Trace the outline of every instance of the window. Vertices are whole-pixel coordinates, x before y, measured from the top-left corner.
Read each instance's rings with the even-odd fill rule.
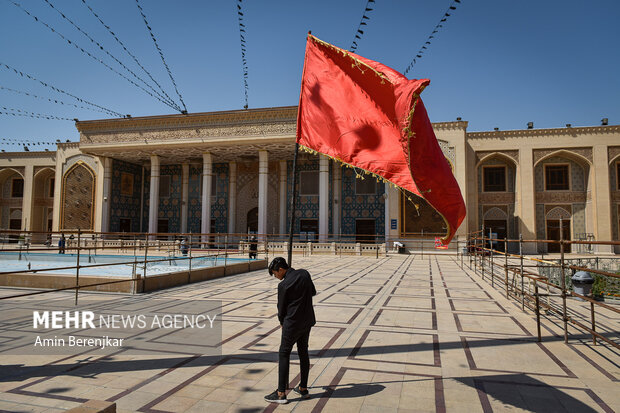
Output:
[[[499,166],[497,167],[483,167],[483,192],[506,192],[506,166]]]
[[[357,195],[375,195],[377,191],[377,183],[374,177],[365,177],[365,179],[357,178],[355,184],[355,190]]]
[[[11,195],[11,197],[16,198],[23,198],[24,180],[21,178],[16,178],[12,180]]]
[[[319,195],[319,175],[318,171],[305,171],[300,173],[300,195]]]
[[[54,196],[55,178],[50,178],[49,182],[48,195],[49,198],[53,198]]]
[[[159,196],[162,197],[169,197],[170,195],[170,184],[171,182],[170,175],[162,175],[161,177],[160,175]]]
[[[134,175],[130,173],[124,172],[122,172],[121,175],[120,185],[120,189],[121,195],[126,196],[133,196],[133,191]],[[160,195],[161,193],[161,188],[160,190]]]
[[[569,165],[545,165],[545,190],[569,190]]]

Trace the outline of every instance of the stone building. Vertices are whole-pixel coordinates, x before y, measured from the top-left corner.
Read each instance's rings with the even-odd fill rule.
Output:
[[[291,184],[297,107],[280,107],[260,109],[86,121],[76,122],[81,142],[59,144],[56,152],[0,153],[1,217],[0,228],[42,231],[84,229],[107,232],[211,233],[248,234],[287,234],[290,217]],[[563,229],[565,239],[618,240],[620,213],[620,126],[601,126],[478,132],[467,132],[467,121],[433,123],[440,146],[452,168],[467,205],[468,215],[457,233],[458,238],[485,225],[501,238],[558,239]],[[294,232],[316,241],[340,239],[364,241],[427,238],[444,232],[442,219],[422,200],[407,201],[404,193],[371,179],[358,179],[355,172],[324,157],[300,152],[297,209]],[[529,252],[547,251],[547,244],[528,244]]]

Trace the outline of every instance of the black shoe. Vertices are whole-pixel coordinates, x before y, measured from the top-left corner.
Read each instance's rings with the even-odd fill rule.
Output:
[[[296,393],[300,395],[302,399],[309,399],[310,397],[309,391],[307,389],[305,390],[300,390],[299,386],[297,386],[292,390]]]
[[[268,402],[282,404],[287,404],[288,402],[288,398],[287,400],[286,395],[282,396],[278,396],[278,390],[275,391],[269,394],[264,397],[264,400]]]

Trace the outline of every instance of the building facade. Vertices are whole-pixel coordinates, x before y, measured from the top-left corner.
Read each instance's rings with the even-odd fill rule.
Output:
[[[1,217],[0,228],[39,231],[89,230],[109,232],[268,234],[288,234],[297,107],[273,108],[76,122],[80,143],[59,143],[56,152],[0,153]],[[602,126],[479,132],[467,132],[467,121],[433,123],[437,139],[460,187],[467,206],[467,216],[457,233],[457,238],[485,226],[500,238],[559,239],[561,230],[565,239],[618,240],[620,221],[620,126]],[[443,220],[424,201],[386,185],[320,155],[300,152],[298,163],[298,195],[294,232],[316,241],[340,239],[364,241],[410,239],[444,234]],[[529,252],[555,252],[544,243],[527,245]]]

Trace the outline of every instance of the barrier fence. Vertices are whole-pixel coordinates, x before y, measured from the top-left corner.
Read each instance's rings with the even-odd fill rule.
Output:
[[[520,301],[522,310],[527,308],[535,313],[537,326],[537,339],[541,342],[541,308],[547,315],[558,317],[562,324],[565,343],[568,343],[569,332],[568,328],[569,324],[591,335],[595,346],[601,340],[620,350],[617,331],[606,331],[607,335],[601,334],[597,313],[605,309],[617,315],[620,311],[617,305],[611,305],[601,301],[602,293],[606,293],[608,297],[620,297],[620,259],[613,257],[580,258],[566,259],[565,250],[567,245],[585,245],[587,250],[592,250],[592,245],[602,245],[611,246],[620,245],[617,241],[604,242],[587,241],[551,240],[500,239],[487,236],[484,230],[469,233],[466,250],[462,252],[468,255],[468,267],[494,288],[503,288],[507,299],[513,298]],[[598,280],[603,280],[608,291],[599,290],[587,297],[572,290],[571,275],[576,271],[584,271],[590,273]],[[526,242],[555,244],[559,245],[559,259],[555,259],[524,255],[523,246]],[[573,263],[595,263],[599,267],[599,259],[607,260],[610,264],[603,270]],[[518,243],[519,254],[507,252],[509,243]],[[584,311],[584,302],[589,304],[589,309]],[[461,268],[464,265],[461,254]],[[496,247],[503,246],[503,251]]]

